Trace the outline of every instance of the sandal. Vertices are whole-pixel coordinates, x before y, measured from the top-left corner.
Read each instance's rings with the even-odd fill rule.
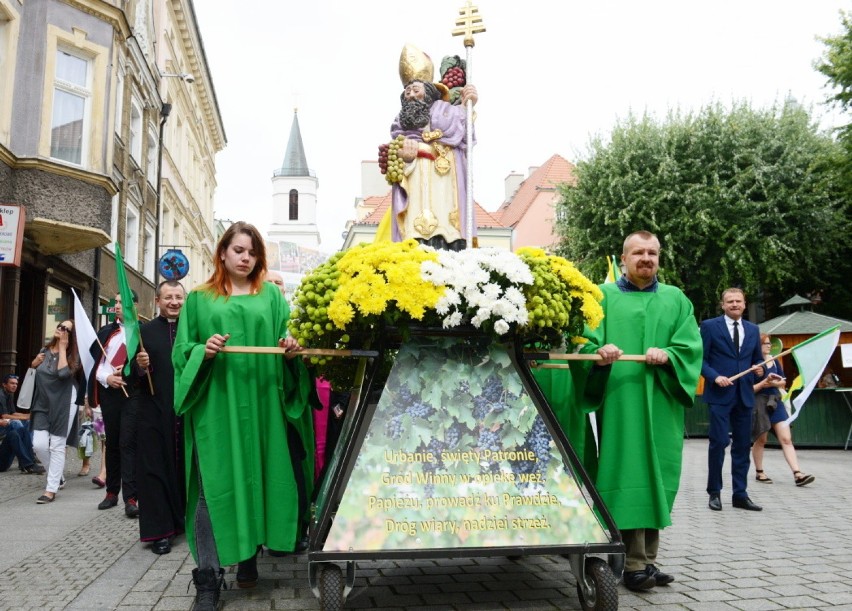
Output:
[[[812,483],[815,479],[814,475],[804,474],[800,471],[794,471],[794,477],[796,486],[800,487]]]
[[[756,475],[755,479],[759,482],[768,484],[772,484],[773,480],[764,474],[764,470],[756,470]]]

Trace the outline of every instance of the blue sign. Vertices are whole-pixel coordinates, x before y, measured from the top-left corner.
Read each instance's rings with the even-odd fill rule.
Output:
[[[158,263],[158,269],[161,276],[167,280],[180,280],[188,274],[189,270],[189,262],[186,256],[178,249],[169,249],[160,259]]]

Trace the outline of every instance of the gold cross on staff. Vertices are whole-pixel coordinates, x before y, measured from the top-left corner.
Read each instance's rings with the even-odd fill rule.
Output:
[[[478,7],[472,5],[471,0],[467,0],[467,4],[458,11],[461,17],[456,20],[456,24],[457,28],[452,31],[453,36],[464,35],[464,47],[474,47],[474,34],[486,32],[486,28],[482,24],[482,19],[479,13]]]

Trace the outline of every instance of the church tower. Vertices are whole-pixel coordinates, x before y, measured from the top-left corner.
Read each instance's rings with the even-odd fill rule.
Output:
[[[300,130],[296,108],[282,167],[274,171],[272,180],[273,190],[273,208],[272,223],[269,229],[268,240],[272,242],[290,242],[302,247],[318,250],[321,239],[317,224],[317,200],[318,180],[315,175],[308,167]]]

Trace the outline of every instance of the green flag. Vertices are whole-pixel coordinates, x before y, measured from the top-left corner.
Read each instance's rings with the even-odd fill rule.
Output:
[[[116,241],[115,245],[116,267],[116,274],[122,305],[124,329],[125,329],[125,341],[128,359],[127,363],[124,370],[124,375],[130,375],[131,368],[130,365],[139,345],[139,333],[138,316],[133,298],[133,294],[127,280],[124,263],[119,245]]]
[[[820,333],[797,345],[792,350],[792,355],[799,370],[801,381],[802,390],[792,401],[792,406],[794,410],[786,422],[791,423],[798,417],[807,399],[816,385],[822,373],[829,361],[838,343],[840,336],[840,329],[838,325]]]

